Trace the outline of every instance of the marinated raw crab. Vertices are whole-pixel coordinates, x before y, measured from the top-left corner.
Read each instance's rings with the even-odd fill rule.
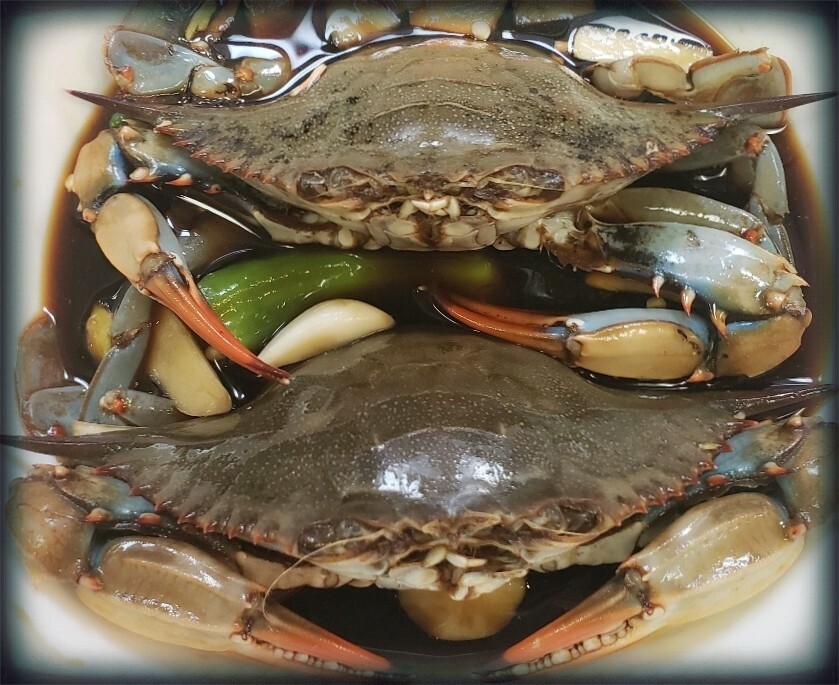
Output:
[[[756,422],[742,417],[819,394],[819,389],[723,395],[645,395],[599,387],[540,353],[468,333],[402,332],[373,336],[300,365],[290,386],[275,385],[243,411],[154,429],[140,428],[84,438],[21,438],[19,444],[58,455],[62,465],[40,467],[14,485],[6,514],[33,567],[75,584],[79,598],[94,611],[140,634],[202,649],[239,651],[258,659],[370,676],[391,669],[388,660],[317,627],[282,606],[282,591],[299,587],[377,586],[398,591],[408,614],[443,639],[472,639],[499,631],[521,599],[525,574],[622,561],[614,579],[574,609],[507,649],[497,662],[483,665],[496,677],[522,675],[607,654],[666,626],[699,618],[747,599],[773,582],[801,553],[805,528],[830,511],[824,469],[833,457],[835,425],[796,415],[782,422]],[[749,490],[773,481],[788,503],[786,510],[766,495]]]
[[[109,127],[83,148],[67,185],[106,256],[136,289],[121,289],[115,305],[93,309],[88,338],[99,365],[87,388],[66,382],[55,330],[45,318],[26,331],[18,370],[18,393],[26,429],[37,436],[16,443],[60,457],[16,483],[6,513],[31,567],[73,584],[86,606],[135,632],[200,649],[236,651],[279,666],[371,677],[403,676],[417,665],[338,635],[294,613],[295,590],[344,586],[395,589],[405,610],[427,632],[446,641],[516,635],[462,672],[509,678],[582,663],[627,645],[658,629],[714,613],[761,592],[791,565],[803,548],[803,531],[835,507],[823,483],[835,457],[835,425],[795,410],[821,401],[829,389],[813,384],[748,391],[668,392],[655,381],[696,386],[723,376],[764,376],[796,351],[811,319],[784,224],[787,212],[783,165],[766,131],[782,124],[775,112],[819,97],[790,95],[785,65],[764,50],[713,57],[702,41],[668,29],[659,41],[647,22],[617,32],[607,12],[534,3],[328,5],[312,9],[259,3],[204,3],[174,21],[151,29],[137,11],[106,37],[106,64],[126,96],[83,96],[117,111]],[[448,322],[429,322],[427,332],[408,331],[401,313],[346,299],[365,291],[353,275],[315,293],[298,284],[282,314],[255,331],[235,322],[257,318],[259,301],[282,279],[333,269],[386,282],[425,287],[426,299]],[[614,579],[570,611],[505,634],[526,584],[568,567],[617,564]],[[531,280],[565,278],[610,294],[567,297],[554,306],[530,292],[516,299],[503,291],[522,247],[551,257],[527,256]],[[656,182],[669,174],[703,177],[724,167],[746,209]],[[645,381],[647,389],[605,389],[537,353],[453,329],[451,321],[542,351],[597,376]],[[241,399],[221,353],[256,374],[288,383],[281,366],[316,357],[292,369],[291,385],[273,385],[256,399]],[[209,345],[220,377],[180,323],[145,295],[170,308]],[[241,274],[269,285],[227,294]],[[347,251],[266,248],[266,243],[313,244]],[[403,254],[488,249],[468,255]]]
[[[186,28],[172,36],[172,22],[154,30],[163,37],[121,27],[106,37],[106,63],[126,98],[76,94],[119,112],[111,126],[83,148],[68,184],[106,257],[143,293],[171,307],[206,343],[258,374],[284,380],[286,374],[256,356],[231,334],[201,293],[161,213],[135,192],[150,183],[166,184],[234,213],[241,222],[281,243],[351,248],[411,250],[542,249],[563,264],[589,272],[595,288],[649,292],[657,306],[537,317],[438,297],[439,306],[454,318],[476,328],[544,350],[593,372],[639,379],[706,381],[721,375],[761,375],[793,354],[810,319],[782,221],[786,211],[783,171],[777,152],[762,127],[782,125],[780,111],[824,96],[788,96],[789,78],[784,63],[762,50],[713,56],[703,43],[677,34],[642,55],[616,60],[626,50],[645,45],[656,27],[640,24],[628,37],[601,20],[606,46],[585,37],[598,26],[576,18],[570,59],[593,61],[584,71],[597,89],[564,64],[556,41],[530,36],[543,23],[563,19],[564,7],[552,18],[525,5],[513,11],[514,29],[502,30],[503,2],[481,5],[421,4],[403,16],[381,6],[370,14],[330,4],[321,9],[329,51],[292,75],[292,56],[264,33],[292,16],[255,4],[247,14],[250,32],[274,58],[235,58],[237,3],[224,4],[215,13],[192,15]],[[705,169],[730,162],[747,181],[750,212],[675,189],[624,188],[656,169]],[[678,104],[627,101],[648,93]],[[682,311],[667,309],[666,300],[676,300]],[[429,35],[444,30],[467,37]],[[161,102],[162,94],[179,100],[172,105]]]

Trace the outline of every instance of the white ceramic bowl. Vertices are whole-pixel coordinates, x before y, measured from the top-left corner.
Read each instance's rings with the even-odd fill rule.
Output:
[[[91,106],[66,95],[65,88],[99,91],[107,84],[99,47],[105,26],[119,21],[125,7],[103,5],[84,11],[69,4],[23,3],[4,22],[7,53],[14,62],[6,73],[15,76],[4,101],[6,125],[12,127],[5,155],[8,197],[3,200],[7,230],[23,238],[6,244],[5,279],[14,286],[4,293],[5,340],[4,363],[13,364],[14,345],[11,331],[20,331],[41,305],[39,274],[42,268],[44,234],[65,164],[82,123],[91,114]],[[804,556],[781,581],[753,601],[706,620],[655,636],[632,648],[582,669],[546,675],[547,679],[642,681],[649,679],[810,680],[832,653],[830,625],[836,614],[835,582],[832,577],[834,528],[814,533]],[[255,664],[157,643],[113,627],[76,604],[71,591],[45,581],[37,590],[23,572],[15,549],[9,544],[4,551],[6,569],[3,603],[6,621],[5,669],[36,680],[95,679],[109,680],[156,678],[184,681],[276,679],[278,674]],[[835,3],[750,3],[697,5],[697,9],[735,45],[745,49],[766,46],[791,64],[795,93],[835,90],[836,23]],[[835,140],[836,100],[796,110],[790,116],[816,175],[826,215],[835,227]],[[40,458],[4,448],[5,476],[18,476]],[[15,430],[10,374],[4,379],[4,431]]]

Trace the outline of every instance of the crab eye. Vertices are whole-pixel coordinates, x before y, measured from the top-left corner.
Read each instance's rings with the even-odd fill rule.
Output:
[[[301,174],[297,186],[299,196],[306,200],[341,200],[351,195],[358,197],[369,197],[377,193],[377,187],[370,177],[346,167],[336,167],[317,171],[311,171]]]
[[[334,543],[341,543],[341,547],[348,548],[354,546],[353,543],[364,542],[360,540],[375,531],[357,520],[352,518],[335,521],[325,521],[317,522],[305,527],[298,536],[297,543],[298,551],[302,554],[308,554],[314,552]]]
[[[561,174],[554,170],[543,170],[518,165],[505,168],[493,175],[492,180],[497,183],[514,186],[524,186],[530,188],[536,188],[544,190],[563,190],[564,184]]]
[[[325,178],[320,173],[316,172],[306,172],[300,175],[298,182],[298,194],[301,198],[309,200],[325,195],[328,191]]]
[[[546,170],[518,165],[504,168],[485,178],[476,193],[480,197],[485,199],[511,197],[531,197],[551,193],[561,192],[564,188],[564,181],[560,173],[554,170]]]
[[[598,522],[598,516],[596,511],[590,508],[586,509],[583,504],[563,503],[554,502],[543,507],[534,515],[534,519],[539,525],[553,528],[573,533],[585,533],[595,528]]]

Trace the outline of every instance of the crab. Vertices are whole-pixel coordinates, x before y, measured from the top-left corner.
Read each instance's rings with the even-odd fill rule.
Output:
[[[64,467],[41,469],[32,475],[29,482],[49,483],[53,494],[57,497],[59,502],[66,502],[68,497],[75,497],[72,483],[80,484],[84,488],[91,487],[104,488],[106,492],[117,492],[121,497],[124,492],[123,487],[110,481],[100,480],[100,476],[92,474],[83,467],[73,470],[64,470]],[[508,319],[512,317],[516,323],[523,323],[530,327],[534,322],[537,326],[542,327],[543,320],[535,320],[528,315],[523,315],[519,313],[503,311],[493,307],[487,307],[486,303],[477,303],[466,298],[451,295],[447,293],[437,293],[437,302],[448,311],[450,315],[478,326],[482,325],[486,328],[486,320],[478,321],[487,313],[496,319],[500,316]],[[383,666],[382,662],[368,653],[362,653],[335,640],[332,644],[342,646],[336,648],[339,652],[324,654],[312,659],[320,659],[322,663],[333,660],[336,654],[341,653],[347,662],[354,663],[357,668],[363,671],[372,668],[379,668]],[[233,207],[241,209],[242,198],[247,199],[247,208],[252,218],[258,223],[260,218],[265,216],[265,198],[254,197],[250,189],[245,189],[243,193],[236,198],[229,198],[227,192],[221,193],[222,199],[231,201]],[[694,365],[686,371],[679,371],[679,377],[693,377],[695,381],[707,377],[707,373],[720,373],[716,357],[708,361],[707,352],[694,356]],[[808,315],[803,309],[796,312],[785,312],[780,318],[771,316],[768,320],[773,322],[780,321],[790,321],[794,323],[795,332],[792,337],[792,342],[783,343],[787,350],[782,356],[791,353],[798,343],[798,336],[808,322]],[[147,532],[153,529],[157,532],[154,516],[146,516],[140,519],[143,513],[149,513],[146,505],[141,505],[142,511],[132,511],[132,514],[138,514],[137,520],[131,519],[127,526]],[[215,190],[211,179],[215,178],[213,170],[206,176],[200,175],[209,173],[204,168],[193,180],[193,186],[186,186],[187,190],[199,190],[199,193],[203,193],[205,189]],[[818,426],[807,421],[800,425],[795,420],[787,428],[788,432],[800,431],[809,436],[814,429],[817,436],[832,429]],[[107,521],[107,515],[104,519],[97,521],[96,518],[103,513],[98,511],[81,527],[89,530],[92,526],[101,530],[106,530],[114,525],[114,519]],[[100,208],[98,204],[110,196],[110,191],[103,196],[98,196],[93,199],[89,208],[93,213],[88,212],[88,216],[97,220],[93,222],[94,229],[99,223],[99,216]],[[504,675],[516,675],[524,666],[515,667],[508,663],[498,663],[487,666],[485,670],[489,670],[490,667],[500,669],[499,674]],[[149,131],[140,121],[127,122],[123,121],[121,125],[127,127],[126,134],[132,129],[141,133]],[[179,261],[179,257],[175,256],[173,262],[180,276],[185,282],[189,284],[189,277],[184,267],[184,261]],[[608,212],[608,204],[595,200],[588,204],[585,210],[596,217],[597,207],[606,207]],[[96,585],[95,578],[99,570],[95,568],[92,573],[84,576],[84,583],[88,583],[87,591],[93,589]],[[674,296],[678,299],[681,286],[675,287],[671,283],[660,292],[667,296]],[[162,519],[164,524],[160,527],[167,532],[173,532],[176,528],[175,524],[164,515]],[[181,184],[190,180],[183,178],[184,172],[182,168],[178,173],[163,177],[173,180],[180,180]],[[120,191],[132,188],[132,183],[137,183],[142,180],[138,178],[127,181],[127,187],[119,187]],[[166,160],[169,153],[175,154],[179,151],[168,148],[158,159]],[[255,370],[269,375],[278,376],[275,372],[261,368]],[[128,271],[128,276],[134,280],[137,272],[131,267]],[[730,334],[731,330],[736,330],[736,326],[732,327],[731,322],[728,322],[726,334]],[[709,344],[705,342],[705,350],[715,348],[717,342]],[[312,232],[299,232],[298,237],[302,236],[311,238]],[[568,358],[568,352],[560,350],[557,356]],[[130,160],[122,162],[128,164],[129,172],[135,164]],[[86,553],[81,556],[81,564],[87,563]],[[527,669],[531,669],[533,665],[531,661],[526,661]],[[229,181],[230,185],[225,187],[235,187],[237,181]],[[616,375],[626,375],[627,371],[619,370]],[[800,531],[800,527],[792,526],[789,530]],[[259,226],[263,228],[273,226],[267,223]],[[221,346],[215,338],[211,344]],[[714,493],[720,492],[714,488],[720,486],[711,486]],[[99,504],[109,504],[109,501],[98,501]],[[125,522],[120,520],[116,522],[116,527]],[[92,499],[89,504],[95,509],[95,504]],[[701,370],[700,374],[693,376],[697,369]],[[77,462],[70,460],[67,464],[73,465]],[[305,648],[301,648],[301,653],[308,653]],[[145,176],[146,181],[156,179]],[[506,327],[506,334],[510,334],[510,328]],[[133,252],[130,256],[134,259],[137,255]],[[570,360],[579,366],[578,360]],[[183,533],[175,532],[175,538]],[[347,652],[339,651],[346,646]],[[143,528],[151,523],[152,528]],[[177,251],[173,249],[172,254],[177,255]],[[572,322],[579,317],[571,317]],[[263,586],[271,586],[266,581]],[[157,114],[151,114],[150,117],[157,117]],[[136,234],[129,233],[129,238]],[[688,327],[687,325],[682,326],[682,330]],[[181,156],[179,163],[185,159]],[[322,239],[321,235],[314,239]],[[691,322],[692,326],[696,326],[695,322]],[[178,547],[178,552],[184,551]],[[121,192],[122,197],[127,193]],[[168,246],[164,251],[169,252]],[[331,67],[327,66],[327,73]],[[319,85],[314,82],[313,87]],[[808,437],[806,443],[810,445]],[[278,229],[273,228],[278,232],[282,232]],[[420,202],[426,201],[424,197]],[[676,506],[671,503],[669,507]],[[187,159],[186,163],[192,164]],[[139,178],[142,174],[136,174]],[[161,181],[161,177],[155,180]],[[102,223],[100,228],[106,224]],[[709,305],[708,310],[712,311]],[[439,592],[439,588],[434,591]],[[536,659],[537,664],[540,659]],[[158,137],[164,140],[166,138]],[[554,323],[554,319],[550,324]],[[826,451],[830,451],[830,447]],[[762,476],[758,479],[762,480]],[[672,289],[672,292],[667,292]]]
[[[722,375],[759,376],[779,365],[796,351],[811,319],[782,222],[786,209],[782,168],[773,145],[759,126],[777,126],[784,120],[772,114],[825,96],[790,96],[787,67],[764,49],[699,59],[689,69],[654,55],[594,64],[589,69],[593,83],[625,97],[649,93],[677,103],[626,102],[600,91],[559,61],[555,48],[498,30],[498,37],[507,40],[421,36],[381,39],[381,29],[366,33],[334,58],[268,87],[254,75],[255,65],[212,66],[224,31],[180,43],[118,27],[107,35],[105,61],[127,96],[120,100],[84,93],[75,94],[119,112],[112,125],[82,149],[68,184],[105,255],[140,291],[173,309],[210,346],[259,375],[287,381],[287,374],[258,358],[229,332],[202,294],[161,213],[137,194],[138,186],[164,182],[193,197],[203,195],[279,243],[396,250],[543,249],[562,264],[589,272],[595,288],[649,292],[657,306],[603,312],[567,312],[546,318],[479,305],[477,310],[443,296],[437,303],[451,317],[486,332],[544,350],[586,370],[640,380],[707,381]],[[679,190],[628,188],[635,181],[664,166],[683,170],[723,164],[744,155],[755,159],[751,207],[755,214]],[[206,71],[226,68],[233,75],[217,91],[207,92],[202,83]],[[417,10],[409,19],[416,26],[441,29]],[[493,26],[498,17],[476,13],[469,24]],[[233,15],[226,5],[216,19],[223,28]],[[197,102],[164,104],[161,93]],[[677,302],[683,311],[667,309],[666,299]],[[766,353],[757,358],[749,352],[759,345]],[[268,99],[238,103],[256,94]]]
[[[399,671],[399,665],[314,625],[283,606],[283,591],[300,587],[376,586],[397,591],[409,614],[449,639],[472,639],[500,630],[520,600],[526,574],[620,561],[615,578],[581,604],[505,650],[498,661],[483,665],[495,678],[523,675],[608,654],[664,627],[703,617],[749,598],[776,580],[802,552],[805,529],[831,511],[824,472],[835,449],[835,425],[796,414],[782,422],[756,422],[743,417],[819,395],[824,389],[686,396],[645,395],[599,387],[541,353],[467,333],[403,332],[373,336],[300,365],[289,389],[277,384],[239,414],[192,420],[160,430],[141,428],[82,438],[20,438],[16,444],[60,456],[61,465],[40,467],[13,486],[6,514],[31,568],[74,584],[80,600],[95,612],[142,635],[212,651],[231,650],[268,662],[363,676]],[[775,479],[787,508],[752,489]]]

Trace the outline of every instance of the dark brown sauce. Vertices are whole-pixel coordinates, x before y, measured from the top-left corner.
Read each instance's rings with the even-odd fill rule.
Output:
[[[394,660],[396,667],[433,676],[456,669],[476,668],[500,650],[538,628],[592,590],[613,573],[612,565],[590,569],[531,575],[527,597],[513,622],[495,637],[468,643],[441,643],[422,634],[399,610],[393,593],[372,589],[343,588],[330,593],[305,588],[293,594],[286,602],[291,609],[361,645],[381,651]],[[93,301],[112,299],[122,279],[102,257],[87,225],[77,215],[75,197],[60,189],[56,201],[49,241],[44,287],[47,308],[55,317],[64,362],[70,376],[89,379],[94,369],[83,347],[83,324]],[[816,323],[806,331],[800,351],[768,376],[751,381],[752,385],[765,386],[771,383],[795,383],[807,378],[821,378],[830,332],[818,323],[831,320],[829,296],[833,289],[828,239],[821,223],[812,177],[794,133],[786,130],[774,137],[787,172],[790,212],[787,221],[800,271],[812,286],[805,293]],[[546,282],[540,270],[533,267],[534,260],[543,258],[537,253],[503,256],[512,261],[531,305],[543,306],[566,289],[568,281],[579,278],[569,271],[558,273],[556,281]],[[704,40],[719,52],[730,47],[698,19],[685,20],[684,14],[674,12],[675,3],[656,5],[657,15]],[[93,138],[97,131],[106,126],[109,114],[101,111],[80,134],[80,144]],[[426,316],[415,301],[406,302],[404,311],[392,312],[402,322]],[[725,196],[726,188],[697,188],[697,179],[679,179],[677,185]],[[234,371],[231,384],[246,391],[239,401],[246,399],[248,384]],[[299,64],[309,63],[320,54],[299,57]],[[243,37],[235,42],[241,47],[249,42]],[[83,264],[84,279],[77,277]],[[69,160],[67,173],[72,169],[73,159]],[[615,11],[616,4],[603,10]],[[579,288],[570,290],[576,298]],[[440,325],[428,318],[429,325]],[[625,9],[625,2],[616,6]]]

